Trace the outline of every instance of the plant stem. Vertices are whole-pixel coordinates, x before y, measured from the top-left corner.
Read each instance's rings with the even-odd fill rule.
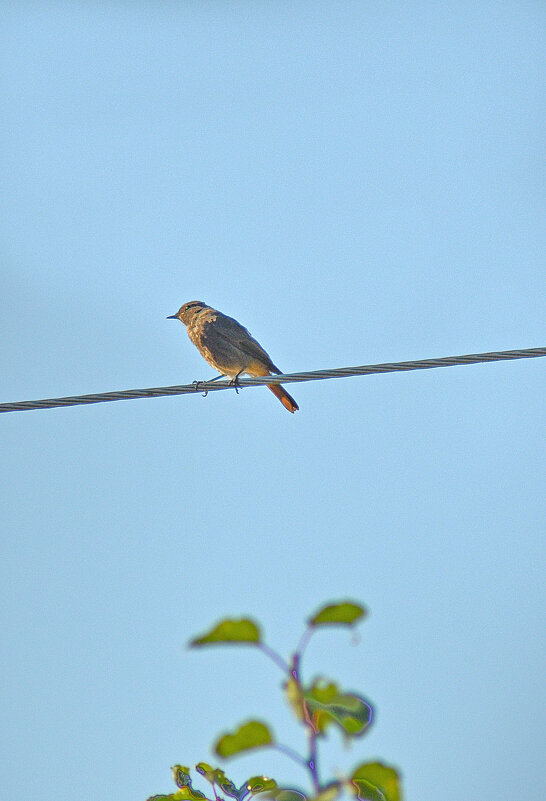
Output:
[[[309,758],[308,765],[312,778],[314,788],[317,793],[320,791],[320,784],[318,776],[317,761],[317,736],[314,727],[310,726],[309,731]]]
[[[315,626],[308,626],[304,631],[301,637],[296,650],[296,654],[298,655],[298,659],[301,659],[306,649],[311,637],[315,631]]]
[[[309,756],[306,765],[311,775],[314,790],[318,794],[320,791],[320,782],[318,777],[317,756],[317,736],[318,732],[310,714],[305,700],[299,674],[300,661],[302,653],[306,646],[313,631],[312,629],[307,629],[299,644],[300,649],[293,655],[293,665],[291,671],[292,677],[296,683],[301,694],[302,702],[303,722],[308,731],[309,743]]]
[[[269,646],[265,643],[261,642],[257,643],[257,647],[277,665],[284,672],[288,674],[290,673],[290,667],[280,655]]]
[[[281,743],[274,743],[271,747],[276,750],[284,754],[299,764],[308,767],[308,763],[306,759],[293,749]]]

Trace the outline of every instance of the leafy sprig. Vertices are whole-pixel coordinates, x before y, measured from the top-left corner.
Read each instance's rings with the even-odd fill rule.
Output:
[[[318,766],[318,742],[331,729],[337,729],[348,742],[367,733],[374,719],[373,705],[365,698],[355,693],[342,690],[334,681],[321,677],[305,684],[301,674],[301,661],[311,638],[320,628],[335,626],[354,627],[365,619],[368,613],[364,605],[351,601],[325,604],[310,618],[294,653],[288,662],[264,641],[259,624],[250,618],[223,619],[209,631],[188,643],[193,648],[218,645],[245,645],[259,649],[279,667],[285,675],[284,688],[286,700],[306,732],[308,747],[305,757],[276,739],[268,724],[259,720],[249,720],[219,737],[215,742],[214,751],[219,758],[227,759],[253,749],[269,747],[280,751],[307,769],[313,792],[307,794],[298,789],[280,786],[269,776],[253,776],[238,786],[219,768],[203,762],[197,764],[194,769],[212,787],[209,796],[193,787],[190,769],[176,764],[171,770],[178,790],[172,794],[151,796],[148,801],[224,801],[230,799],[241,801],[261,794],[269,801],[336,801],[344,790],[349,790],[358,801],[402,801],[399,772],[394,768],[379,761],[361,763],[354,768],[350,775],[328,782],[320,781]]]

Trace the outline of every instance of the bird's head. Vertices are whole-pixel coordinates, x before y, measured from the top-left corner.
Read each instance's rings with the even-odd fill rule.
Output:
[[[182,305],[176,314],[166,318],[169,319],[178,319],[187,326],[192,320],[196,314],[197,314],[205,308],[207,308],[207,304],[201,301],[191,301]]]

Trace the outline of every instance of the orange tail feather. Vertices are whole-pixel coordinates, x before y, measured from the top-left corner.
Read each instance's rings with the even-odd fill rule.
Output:
[[[267,385],[268,387],[273,393],[280,401],[287,410],[292,413],[300,409],[296,402],[284,388],[280,385],[274,384],[276,385]]]

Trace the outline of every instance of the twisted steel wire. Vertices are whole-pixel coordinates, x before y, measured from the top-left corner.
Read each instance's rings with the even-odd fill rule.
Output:
[[[355,376],[443,367],[546,356],[546,348],[529,348],[429,359],[339,368],[262,377],[240,378],[237,383],[239,387],[294,383]],[[113,401],[187,394],[204,393],[235,388],[231,380],[218,381],[196,381],[191,384],[151,388],[127,390],[39,400],[21,401],[0,404],[0,413],[100,403]]]

